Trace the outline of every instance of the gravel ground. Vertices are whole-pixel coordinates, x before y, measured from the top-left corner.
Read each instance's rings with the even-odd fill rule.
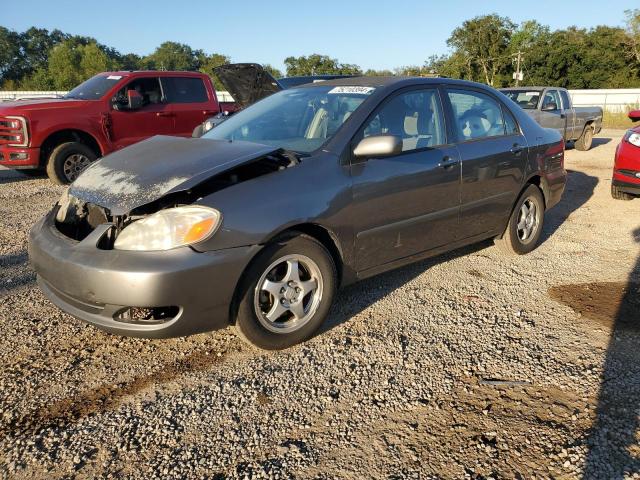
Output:
[[[548,213],[543,245],[527,257],[504,257],[489,241],[363,281],[340,293],[325,330],[308,343],[277,354],[255,351],[238,340],[230,329],[186,338],[158,341],[124,338],[105,334],[60,312],[38,291],[26,254],[28,228],[53,205],[62,190],[42,178],[32,179],[16,172],[0,171],[0,478],[352,478],[640,478],[640,361],[638,316],[640,267],[639,201],[615,202],[609,193],[613,153],[622,131],[604,131],[590,152],[567,151],[569,183],[563,202]]]

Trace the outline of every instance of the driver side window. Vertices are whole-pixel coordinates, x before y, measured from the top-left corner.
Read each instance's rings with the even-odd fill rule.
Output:
[[[139,78],[132,81],[116,93],[116,101],[118,104],[125,105],[128,103],[128,99],[127,92],[131,90],[137,91],[142,97],[142,108],[143,108],[149,105],[160,104],[163,100],[162,92],[158,78],[152,77],[148,77],[144,78]]]
[[[555,109],[559,109],[561,105],[560,98],[557,90],[551,90],[547,92],[546,91],[544,98],[542,106],[542,108],[548,107],[552,104],[555,104]]]

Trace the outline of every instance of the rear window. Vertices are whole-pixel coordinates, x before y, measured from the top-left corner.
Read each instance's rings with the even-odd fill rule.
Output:
[[[163,77],[161,80],[163,85],[164,93],[167,102],[172,103],[201,103],[209,101],[205,85],[201,78],[177,77]]]

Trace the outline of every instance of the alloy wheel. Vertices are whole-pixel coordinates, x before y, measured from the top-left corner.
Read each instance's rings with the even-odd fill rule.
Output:
[[[312,319],[322,301],[323,287],[323,278],[319,267],[311,258],[301,255],[287,255],[273,262],[263,273],[256,286],[254,297],[254,306],[257,317],[262,326],[270,331],[278,333],[289,333],[301,328]]]
[[[84,169],[90,165],[91,161],[86,155],[80,154],[72,154],[65,159],[63,166],[63,170],[65,177],[68,182],[73,182]]]

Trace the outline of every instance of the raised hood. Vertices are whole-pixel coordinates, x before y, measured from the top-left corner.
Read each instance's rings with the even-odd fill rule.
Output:
[[[233,97],[235,101],[242,109],[272,94],[283,89],[279,84],[261,65],[252,63],[241,63],[224,65],[214,68],[214,73]]]
[[[180,138],[164,136],[157,136],[111,154],[86,169],[70,187],[69,192],[72,196],[110,210],[113,215],[122,215],[171,193],[187,190],[224,171],[278,151],[275,147],[247,142]]]

